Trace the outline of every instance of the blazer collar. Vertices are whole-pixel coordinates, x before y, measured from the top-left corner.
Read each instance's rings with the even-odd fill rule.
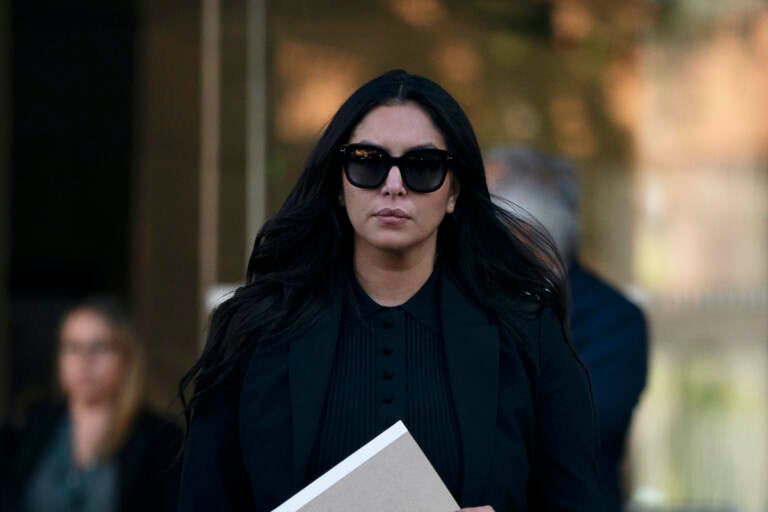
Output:
[[[498,396],[499,346],[499,333],[484,311],[461,292],[451,272],[444,272],[441,285],[441,308],[445,353],[450,383],[461,436],[464,468],[461,502],[469,504],[479,504],[489,472],[493,451],[494,433],[496,427]]]
[[[440,276],[441,317],[443,338],[450,385],[459,426],[464,464],[463,481],[461,500],[467,503],[479,503],[490,467],[497,411],[499,351],[499,334],[482,309],[467,298],[459,289],[451,273],[445,268]],[[293,429],[293,488],[298,491],[305,483],[309,462],[325,400],[329,379],[335,356],[342,308],[340,297],[336,294],[316,323],[290,344],[289,381]]]

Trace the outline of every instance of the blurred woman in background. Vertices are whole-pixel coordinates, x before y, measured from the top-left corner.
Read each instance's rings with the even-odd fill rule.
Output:
[[[134,335],[128,318],[118,301],[110,298],[95,298],[80,303],[65,314],[58,330],[58,379],[65,403],[32,411],[8,438],[14,439],[4,498],[11,511],[148,511],[174,510],[178,483],[178,473],[170,468],[180,441],[180,432],[176,426],[143,407],[144,358],[142,348]]]

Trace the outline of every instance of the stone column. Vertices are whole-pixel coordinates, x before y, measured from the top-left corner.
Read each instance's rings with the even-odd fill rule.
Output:
[[[255,236],[266,218],[267,210],[266,170],[267,166],[267,121],[269,109],[267,105],[268,61],[267,0],[247,0],[248,13],[247,18],[247,88],[246,93],[248,118],[246,125],[247,156],[246,171],[246,200],[245,263],[249,256]]]

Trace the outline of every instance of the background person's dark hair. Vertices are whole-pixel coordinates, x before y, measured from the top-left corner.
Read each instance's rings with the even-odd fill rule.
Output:
[[[460,190],[454,213],[446,216],[438,230],[437,249],[441,264],[454,274],[462,291],[494,317],[502,329],[515,340],[519,339],[507,313],[517,306],[517,299],[536,298],[539,305],[551,307],[565,326],[568,317],[563,265],[549,237],[531,224],[512,215],[492,202],[487,188],[481,152],[468,118],[454,98],[435,82],[395,69],[368,82],[351,95],[337,111],[312,152],[298,181],[277,213],[265,223],[256,238],[247,268],[246,283],[214,310],[206,343],[202,355],[180,382],[179,393],[188,426],[199,399],[224,380],[244,353],[253,346],[302,329],[315,321],[325,305],[340,291],[351,297],[351,278],[353,229],[340,202],[342,171],[339,147],[348,141],[354,129],[364,116],[377,106],[412,101],[425,110],[444,137],[448,151],[455,157],[452,171]],[[187,402],[186,391],[194,382],[194,392]]]

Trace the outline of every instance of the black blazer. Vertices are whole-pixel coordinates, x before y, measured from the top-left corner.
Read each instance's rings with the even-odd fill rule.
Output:
[[[497,512],[525,510],[594,511],[603,510],[597,482],[594,414],[584,372],[565,341],[559,322],[550,310],[544,309],[535,314],[518,314],[513,318],[521,335],[538,359],[540,372],[527,371],[515,340],[503,339],[498,328],[481,309],[461,293],[450,274],[443,272],[441,282],[441,313],[448,370],[461,436],[464,466],[462,490],[458,500],[462,507],[491,504]],[[318,322],[294,337],[265,346],[256,346],[236,375],[201,401],[191,425],[184,458],[178,511],[237,510],[270,511],[307,484],[307,470],[320,420],[336,346],[341,313],[341,301],[331,302]]]
[[[142,410],[135,421],[133,429],[122,448],[116,453],[117,475],[117,510],[121,512],[163,512],[175,510],[179,484],[180,468],[175,459],[182,442],[181,430],[174,424],[148,410]],[[28,482],[49,445],[66,413],[65,405],[36,408],[27,415],[23,424],[13,428],[9,425],[5,426],[4,446],[2,450],[8,458],[2,462],[6,467],[0,486],[0,510],[16,511],[21,509],[19,501]]]

